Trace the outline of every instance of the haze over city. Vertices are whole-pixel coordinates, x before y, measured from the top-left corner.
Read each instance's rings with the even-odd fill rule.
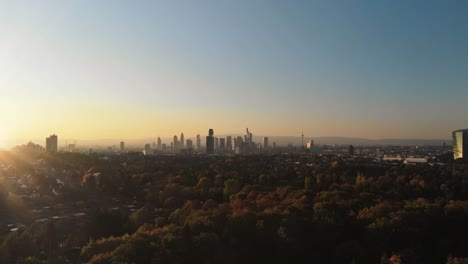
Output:
[[[252,127],[257,135],[298,136],[302,129],[307,136],[335,136],[377,139],[388,138],[449,139],[451,130],[466,127],[468,106],[465,102],[468,95],[468,33],[467,1],[363,1],[357,2],[301,1],[140,1],[136,4],[128,1],[40,1],[1,1],[0,9],[0,148],[6,148],[30,140],[42,140],[51,133],[59,134],[62,139],[94,140],[99,139],[134,139],[160,136],[167,137],[184,131],[186,135],[206,134],[208,128],[214,128],[218,134],[241,134],[246,127]]]
[[[137,1],[111,0],[0,0],[0,263],[33,264],[108,264],[112,263],[165,264],[283,264],[287,263],[360,264],[468,264],[468,0],[359,0],[141,0]]]

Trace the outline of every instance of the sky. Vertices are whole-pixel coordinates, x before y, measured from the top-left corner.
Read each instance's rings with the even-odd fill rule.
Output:
[[[188,137],[207,134],[209,128],[213,128],[216,134],[243,133],[247,127],[258,135],[290,135],[325,136],[357,137],[374,139],[393,138],[447,139],[452,130],[468,127],[468,1],[393,0],[371,1],[288,1],[276,0],[126,1],[56,0],[0,1],[0,149],[33,139],[42,145],[45,137],[53,133],[58,134],[60,140],[123,139],[178,135],[181,131]]]

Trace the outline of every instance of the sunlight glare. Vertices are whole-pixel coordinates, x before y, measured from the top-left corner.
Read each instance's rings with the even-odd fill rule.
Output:
[[[2,150],[6,148],[6,136],[4,132],[5,131],[0,130],[0,150]]]

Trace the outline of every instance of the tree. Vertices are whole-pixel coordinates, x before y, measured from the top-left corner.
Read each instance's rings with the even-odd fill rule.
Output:
[[[236,194],[240,191],[240,186],[239,182],[235,179],[229,179],[224,182],[224,195],[226,199],[229,199],[231,195]]]

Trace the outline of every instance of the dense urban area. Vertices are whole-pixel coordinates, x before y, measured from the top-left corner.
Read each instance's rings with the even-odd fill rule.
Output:
[[[48,152],[32,142],[7,152],[2,152],[0,158],[0,220],[1,234],[0,258],[5,263],[370,263],[468,263],[468,227],[468,165],[462,160],[453,160],[452,146],[323,146],[315,150],[298,147],[290,153],[212,154],[173,154],[147,155],[143,152],[75,153],[67,151]]]

